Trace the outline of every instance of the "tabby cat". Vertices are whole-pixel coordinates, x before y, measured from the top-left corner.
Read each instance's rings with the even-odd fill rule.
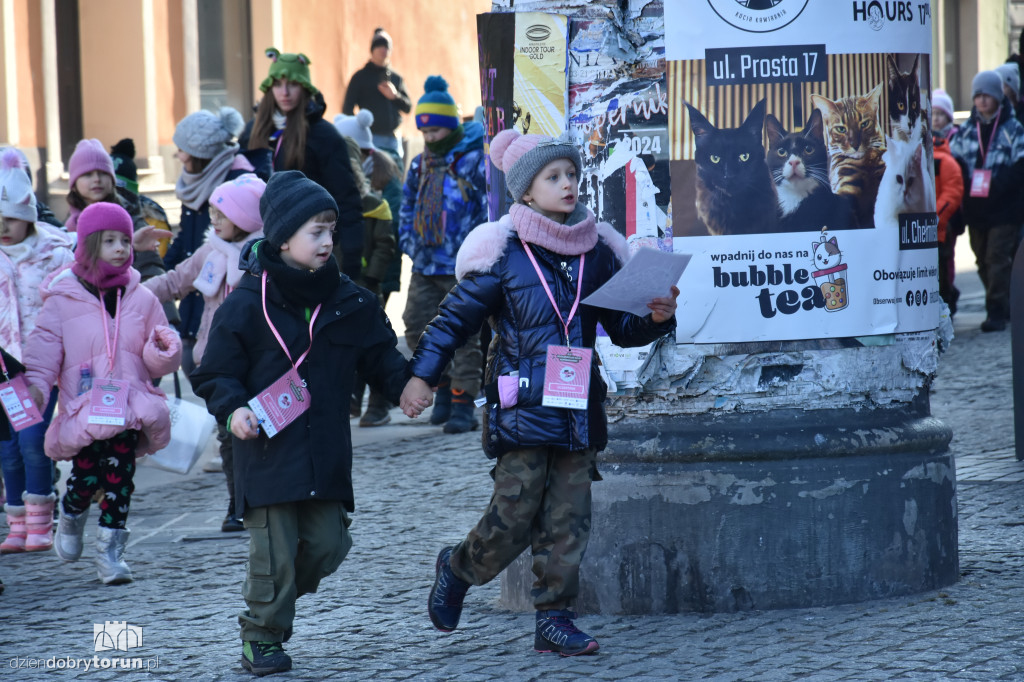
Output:
[[[849,229],[857,226],[853,208],[848,199],[834,195],[829,184],[829,164],[824,142],[821,111],[814,109],[801,132],[788,133],[780,122],[772,114],[767,115],[766,128],[769,145],[766,159],[778,193],[779,231],[820,230],[823,226],[832,229]]]
[[[910,141],[916,132],[919,136],[918,126],[924,126],[924,121],[921,116],[921,99],[918,69],[920,55],[916,56],[912,67],[909,73],[903,73],[899,69],[894,55],[888,54],[886,58],[888,74],[888,103],[890,124],[893,136],[900,141]]]
[[[817,94],[811,94],[812,103],[822,114],[825,130],[825,140],[830,160],[830,181],[832,190],[836,195],[850,197],[854,202],[858,223],[865,228],[873,227],[874,202],[884,169],[882,154],[886,151],[885,142],[878,120],[878,116],[883,83],[879,83],[868,95],[849,97],[834,101]]]
[[[765,158],[765,152],[762,140],[767,100],[763,99],[755,105],[739,128],[720,129],[711,124],[699,111],[687,103],[691,128],[695,138],[697,175],[696,180],[696,201],[697,215],[711,235],[764,233],[776,231],[777,198]]]

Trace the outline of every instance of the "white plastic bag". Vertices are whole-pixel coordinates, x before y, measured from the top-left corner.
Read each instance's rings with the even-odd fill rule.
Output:
[[[187,474],[195,464],[204,450],[216,424],[214,417],[203,407],[181,399],[178,378],[175,372],[175,396],[166,398],[170,412],[171,428],[171,442],[163,449],[139,461],[144,464],[181,474]]]

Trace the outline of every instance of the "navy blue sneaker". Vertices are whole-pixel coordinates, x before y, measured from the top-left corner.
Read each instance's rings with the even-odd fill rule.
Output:
[[[244,641],[241,662],[243,667],[258,676],[291,670],[292,666],[292,660],[284,651],[282,644],[278,642]]]
[[[542,653],[557,652],[562,656],[573,656],[594,653],[599,649],[599,645],[594,638],[579,630],[571,620],[577,617],[577,613],[567,610],[536,611],[535,651]]]
[[[463,607],[463,602],[470,585],[456,576],[451,569],[450,558],[454,547],[450,546],[441,550],[436,561],[436,574],[435,581],[430,593],[428,603],[428,613],[434,627],[443,632],[451,632],[457,628]]]

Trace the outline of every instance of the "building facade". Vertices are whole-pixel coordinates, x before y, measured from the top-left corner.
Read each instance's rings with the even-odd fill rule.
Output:
[[[470,116],[480,101],[475,14],[491,10],[488,0],[406,0],[385,3],[371,0],[0,0],[0,145],[22,148],[32,164],[38,194],[57,202],[66,188],[66,165],[78,139],[97,137],[107,148],[126,136],[135,140],[141,185],[151,191],[165,190],[179,174],[172,138],[176,123],[193,111],[227,104],[239,109],[247,119],[261,94],[258,88],[270,65],[263,51],[272,45],[284,52],[302,52],[310,58],[313,82],[325,95],[328,121],[340,111],[349,77],[367,61],[373,29],[383,26],[394,39],[393,66],[403,76],[413,102],[422,94],[422,84],[429,74],[443,74],[463,112]],[[402,131],[408,137],[418,137],[410,117],[406,117]]]

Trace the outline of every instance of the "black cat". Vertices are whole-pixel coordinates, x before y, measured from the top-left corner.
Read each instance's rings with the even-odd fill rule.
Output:
[[[888,105],[891,130],[894,138],[903,141],[911,141],[916,134],[922,136],[923,127],[919,130],[921,96],[918,69],[920,55],[916,56],[911,70],[906,73],[900,72],[894,55],[887,53],[888,89]]]
[[[824,227],[831,229],[848,229],[857,227],[852,203],[845,198],[836,196],[831,189],[829,177],[829,161],[825,145],[821,112],[815,108],[801,132],[788,133],[774,116],[768,114],[766,125],[769,144],[767,161],[778,196],[778,231],[817,231]]]
[[[753,108],[745,120],[738,128],[720,129],[711,124],[699,111],[687,103],[691,126],[695,139],[697,175],[696,182],[696,206],[698,216],[711,235],[764,233],[777,231],[777,198],[765,158],[762,134],[767,100],[762,99]]]

